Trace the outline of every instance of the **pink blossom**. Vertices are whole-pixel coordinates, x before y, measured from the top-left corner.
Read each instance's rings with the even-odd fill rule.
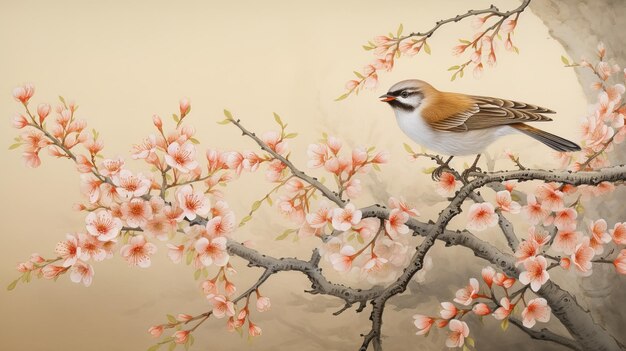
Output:
[[[201,285],[201,286],[205,295],[207,295],[207,298],[211,298],[214,296],[218,294],[218,290],[215,279],[211,279],[204,281]]]
[[[552,236],[548,235],[548,232],[534,226],[530,226],[528,232],[529,236],[529,240],[534,242],[540,247],[550,242],[551,237]]]
[[[486,284],[491,288],[496,271],[492,268],[492,267],[488,266],[484,268],[483,268],[481,272],[482,277]]]
[[[264,312],[269,310],[271,306],[271,303],[269,297],[265,296],[258,296],[257,299],[256,303],[256,307],[259,312]]]
[[[547,263],[546,259],[542,256],[538,256],[534,257],[531,257],[524,261],[524,265],[525,271],[520,274],[519,279],[521,283],[526,285],[530,284],[532,290],[536,292],[541,288],[541,286],[547,282],[549,278],[549,274],[546,269],[547,267]]]
[[[571,265],[571,261],[570,258],[566,257],[560,259],[559,264],[563,269],[567,270],[569,269]]]
[[[190,111],[191,107],[190,104],[190,100],[186,98],[184,98],[179,101],[179,109],[181,117],[182,118],[187,115]]]
[[[324,201],[320,203],[320,207],[314,213],[310,213],[306,215],[306,222],[313,228],[322,228],[326,226],[332,222],[333,214],[334,210],[330,207],[329,203]]]
[[[522,311],[523,325],[527,328],[531,328],[535,325],[536,321],[544,322],[548,322],[550,318],[551,308],[547,304],[546,299],[542,298],[536,298],[531,300],[527,303],[526,308]]]
[[[81,261],[78,261],[72,266],[70,274],[70,278],[72,282],[78,283],[82,282],[88,288],[91,284],[93,279],[94,273],[93,267],[89,264],[85,263]]]
[[[318,168],[324,166],[325,162],[329,159],[328,151],[329,153],[328,147],[324,144],[319,143],[317,144],[310,144],[307,149],[307,154],[309,158],[307,165],[310,168]]]
[[[117,193],[121,196],[127,198],[135,197],[139,197],[147,194],[151,186],[151,182],[140,173],[134,176],[130,170],[122,169],[119,173],[112,177],[113,182],[116,186]]]
[[[353,178],[344,184],[344,186],[345,192],[348,197],[348,198],[353,199],[357,197],[358,197],[362,190],[361,181],[358,179]]]
[[[12,92],[13,97],[18,101],[19,101],[24,104],[27,104],[29,100],[33,95],[35,89],[33,85],[29,84],[25,84],[25,85],[18,87],[14,88]]]
[[[450,319],[455,317],[459,311],[458,310],[454,304],[449,302],[443,302],[441,303],[442,309],[440,312],[441,317],[444,319]]]
[[[522,208],[522,212],[529,221],[530,223],[535,225],[541,222],[550,212],[550,211],[539,203],[534,195],[530,194],[527,197],[527,205]]]
[[[614,242],[618,245],[626,245],[626,222],[620,222],[622,223],[617,223],[613,226],[615,227],[609,231],[610,236],[612,237]]]
[[[334,209],[333,213],[332,222],[333,228],[340,231],[345,231],[349,230],[352,226],[356,225],[360,222],[362,217],[362,213],[360,210],[356,210],[355,206],[351,203],[350,203],[342,209],[340,208]]]
[[[572,208],[568,207],[556,212],[554,220],[554,224],[559,230],[574,229],[576,226],[577,211]]]
[[[448,335],[445,343],[447,347],[462,347],[464,344],[464,338],[468,337],[469,333],[469,329],[466,323],[456,319],[452,319],[449,324],[449,328],[451,331]]]
[[[187,341],[188,337],[191,332],[192,331],[186,330],[178,330],[180,331],[176,331],[173,336],[175,343],[180,344],[185,344]]]
[[[140,198],[135,198],[127,202],[121,204],[122,219],[126,222],[128,226],[134,228],[143,227],[147,224],[148,220],[152,218],[152,210],[149,202],[145,201]]]
[[[31,168],[36,168],[40,166],[41,165],[41,161],[39,157],[38,152],[32,151],[27,151],[22,153],[23,158],[26,165]]]
[[[607,231],[607,224],[604,219],[600,219],[595,221],[591,221],[588,226],[589,230],[596,242],[600,244],[607,243],[611,241],[611,236]],[[596,250],[596,254],[602,253],[602,249]]]
[[[124,245],[120,250],[120,254],[126,259],[129,265],[138,266],[142,268],[146,268],[151,265],[151,261],[150,256],[157,251],[157,247],[153,244],[146,241],[143,235],[138,235],[131,238],[128,244]]]
[[[489,227],[495,226],[498,222],[498,215],[495,213],[493,204],[486,202],[481,203],[473,203],[468,211],[468,222],[466,226],[469,230],[481,231]]]
[[[234,306],[233,302],[228,300],[225,296],[221,295],[216,295],[211,298],[211,302],[213,306],[213,315],[217,318],[222,318],[225,316],[234,316],[235,312]]]
[[[536,191],[536,195],[542,200],[542,206],[548,210],[557,211],[564,207],[563,197],[563,193],[555,188],[552,184],[543,184],[538,187]]]
[[[224,236],[229,234],[234,231],[236,226],[234,212],[230,211],[222,216],[217,216],[208,221],[206,225],[207,232],[210,237]]]
[[[111,177],[117,174],[121,171],[125,164],[123,159],[122,158],[119,158],[115,159],[107,159],[103,160],[101,164],[100,173],[104,176]]]
[[[501,286],[508,289],[508,288],[512,287],[515,282],[515,278],[509,277],[502,273],[498,272],[494,277],[493,281],[496,285]]]
[[[43,104],[39,104],[37,108],[37,113],[39,117],[39,121],[41,125],[44,121],[49,114],[51,108],[49,104],[45,103],[41,103]]]
[[[514,201],[512,201],[511,196],[509,191],[505,190],[497,192],[496,197],[496,203],[503,211],[515,214],[519,213],[521,208],[520,204]]]
[[[259,336],[262,334],[262,329],[257,325],[248,320],[248,335],[252,337]]]
[[[58,243],[55,248],[55,252],[64,260],[62,266],[67,267],[74,265],[81,256],[81,247],[79,246],[78,239],[76,235],[68,234],[66,236],[66,240]]]
[[[181,145],[177,142],[174,142],[169,145],[167,149],[167,154],[165,154],[165,160],[168,165],[177,170],[183,173],[188,173],[198,167],[198,163],[195,159],[195,154],[196,150],[194,145],[188,141]]]
[[[382,152],[378,152],[373,158],[371,162],[374,164],[384,164],[389,162],[390,157],[390,153],[386,151],[380,151]]]
[[[296,178],[291,178],[285,185],[285,190],[289,193],[294,195],[305,189],[305,185],[300,179]]]
[[[283,171],[287,168],[287,165],[281,161],[277,159],[274,159],[269,163],[268,168],[265,175],[266,175],[266,179],[271,182],[276,182],[280,181],[283,175]]]
[[[96,261],[102,261],[107,257],[107,253],[103,246],[103,243],[94,236],[88,234],[80,233],[78,234],[79,242],[78,240],[81,250],[81,255],[80,260],[86,261],[90,259],[94,259]]]
[[[356,253],[355,249],[350,245],[346,245],[340,248],[339,253],[332,254],[329,258],[334,269],[340,272],[346,272],[350,270],[352,266],[352,263],[355,257],[354,256]]]
[[[167,244],[168,250],[168,256],[174,264],[175,263],[179,263],[182,261],[184,250],[184,245],[174,245],[169,243]]]
[[[512,18],[508,18],[510,19],[505,20],[502,26],[501,30],[503,34],[507,34],[513,32],[517,24],[517,19]]]
[[[579,274],[583,276],[587,276],[591,275],[592,271],[592,265],[591,261],[595,253],[594,249],[590,245],[590,241],[589,237],[584,237],[581,243],[576,246],[571,256],[571,263],[573,263],[576,270]]]
[[[149,137],[143,140],[141,144],[137,144],[133,146],[133,150],[130,156],[134,159],[147,159],[155,154],[156,148],[156,138],[154,135],[150,135]]]
[[[163,241],[167,240],[169,234],[172,232],[173,228],[168,219],[164,215],[160,214],[159,215],[155,215],[150,218],[142,228],[145,234],[151,237],[157,238],[159,240]]]
[[[389,207],[393,209],[398,209],[410,216],[419,216],[419,212],[412,206],[407,204],[402,197],[399,199],[394,197],[390,197],[388,203],[389,203]]]
[[[108,241],[114,239],[120,232],[123,226],[121,220],[112,216],[111,212],[101,209],[94,212],[89,213],[86,218],[86,229],[91,235],[95,236],[101,241]]]
[[[21,115],[15,115],[12,122],[13,122],[13,126],[17,129],[21,129],[29,125],[29,121],[27,120],[25,116]]]
[[[69,267],[56,266],[56,265],[49,264],[44,267],[41,269],[44,278],[47,279],[55,279],[62,274],[66,272],[69,268]]]
[[[497,308],[493,313],[494,318],[498,320],[502,320],[508,317],[512,311],[515,305],[511,305],[509,298],[505,297],[502,297],[500,301],[500,307]]]
[[[478,297],[479,285],[478,281],[474,278],[470,278],[469,283],[465,288],[460,289],[456,292],[454,301],[458,303],[466,306],[470,305],[474,298]]]
[[[476,315],[480,316],[484,316],[490,314],[491,312],[490,308],[484,303],[478,303],[473,306],[472,310]]]
[[[620,274],[626,274],[626,249],[622,249],[616,258],[613,262],[617,272]]]
[[[153,326],[148,329],[148,331],[151,335],[151,336],[155,338],[159,338],[162,334],[164,329],[163,325],[159,325],[157,326]]]
[[[404,235],[409,232],[409,227],[405,224],[409,218],[408,214],[397,208],[390,211],[388,220],[385,220],[385,229],[388,234],[394,237],[400,234]]]
[[[192,186],[188,184],[179,188],[176,192],[176,197],[178,201],[178,204],[183,211],[186,218],[190,220],[194,220],[198,216],[204,216],[208,214],[210,210],[210,205],[208,199],[200,192],[195,192],[192,187]]]
[[[229,257],[228,253],[226,252],[227,240],[225,237],[218,237],[210,239],[203,237],[196,241],[194,247],[202,264],[209,267],[212,263],[218,266],[224,266],[228,263]]]
[[[540,247],[535,241],[529,240],[525,240],[520,243],[517,250],[515,251],[515,255],[517,259],[516,265],[523,263],[530,258],[533,258],[539,253]]]
[[[413,316],[414,320],[414,324],[418,330],[417,335],[423,335],[427,333],[428,333],[434,322],[434,319],[420,314],[416,314]]]
[[[371,218],[366,218],[362,219],[360,223],[351,229],[356,232],[364,241],[372,239],[373,237],[378,231],[380,227],[380,222],[378,218],[373,218],[369,217]]]
[[[288,144],[286,140],[283,140],[281,134],[275,131],[268,131],[261,136],[261,140],[270,147],[270,149],[274,151],[279,154],[284,154],[287,150]]]

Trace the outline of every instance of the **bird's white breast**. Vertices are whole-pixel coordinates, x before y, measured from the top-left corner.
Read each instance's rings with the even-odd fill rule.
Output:
[[[429,126],[422,117],[418,110],[411,112],[407,112],[400,110],[395,111],[397,123],[404,133],[417,143],[437,153],[455,156],[472,155],[478,154],[483,152],[487,146],[501,136],[516,132],[516,130],[507,126],[503,126],[479,130],[475,130],[464,132],[450,132],[437,130]]]

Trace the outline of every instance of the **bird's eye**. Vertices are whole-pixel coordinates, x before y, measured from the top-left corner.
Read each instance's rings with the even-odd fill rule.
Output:
[[[408,98],[409,94],[407,91],[403,91],[401,94],[401,97],[404,98]]]

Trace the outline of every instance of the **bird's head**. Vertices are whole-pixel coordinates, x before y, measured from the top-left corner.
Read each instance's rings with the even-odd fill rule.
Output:
[[[431,85],[423,81],[414,79],[415,80],[405,80],[397,83],[391,87],[387,93],[379,97],[380,101],[388,103],[395,111],[402,110],[408,112],[412,112],[420,106],[427,97],[436,91]]]

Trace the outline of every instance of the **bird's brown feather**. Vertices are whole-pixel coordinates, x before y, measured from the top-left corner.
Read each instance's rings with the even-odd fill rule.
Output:
[[[550,121],[552,120],[543,113],[555,113],[552,110],[534,105],[503,99],[478,96],[471,96],[453,93],[441,92],[434,90],[422,110],[422,116],[433,128],[444,131],[459,132],[527,122]]]

